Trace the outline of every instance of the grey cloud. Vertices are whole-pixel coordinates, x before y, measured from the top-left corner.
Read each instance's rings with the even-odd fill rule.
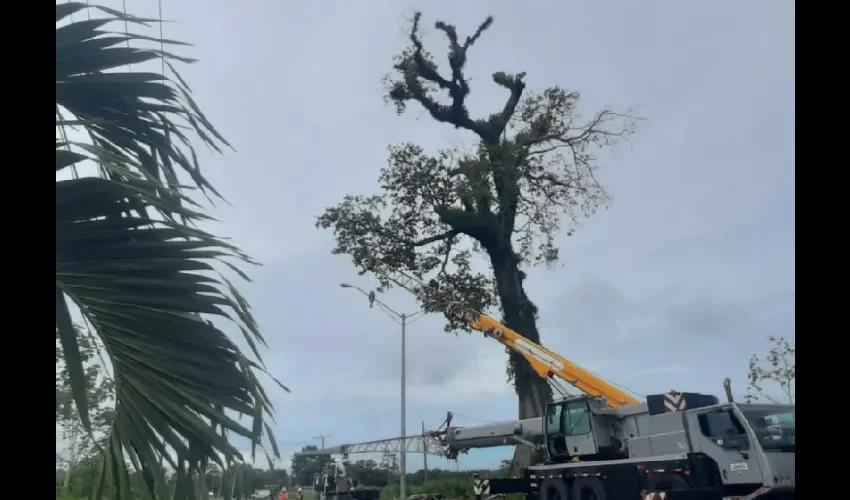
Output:
[[[398,380],[400,366],[400,326],[379,308],[369,308],[367,299],[355,290],[339,288],[342,282],[355,284],[368,291],[374,284],[366,277],[358,277],[345,258],[312,252],[286,261],[277,261],[263,267],[255,282],[246,292],[269,343],[269,357],[273,372],[284,378],[292,378],[293,391],[300,386],[316,390],[325,384],[331,394],[332,387],[344,383]],[[441,385],[457,375],[482,346],[485,341],[462,334],[458,336],[442,332],[443,320],[439,315],[428,315],[409,323],[407,334],[407,370],[410,383],[420,385]],[[403,290],[394,290],[378,298],[399,311],[416,312],[416,305]]]
[[[464,365],[468,360],[469,353],[462,349],[432,349],[427,346],[419,345],[408,352],[408,380],[414,384],[426,386],[440,386],[446,384],[460,373]],[[385,379],[396,380],[398,376],[401,358],[400,349],[394,349],[391,355],[386,357],[385,369],[379,374]],[[439,332],[422,332],[421,335],[453,335]]]
[[[574,332],[592,332],[595,339],[611,339],[622,335],[624,324],[634,317],[646,313],[646,308],[636,302],[626,298],[622,292],[598,276],[586,275],[578,281],[567,285],[556,298],[547,300],[547,309],[552,312],[541,320],[543,327],[565,327]]]
[[[747,312],[738,304],[723,304],[710,300],[701,300],[672,306],[668,309],[673,330],[684,334],[721,335],[751,327],[751,322]]]

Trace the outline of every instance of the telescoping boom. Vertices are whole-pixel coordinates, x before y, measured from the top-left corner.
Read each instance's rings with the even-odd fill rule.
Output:
[[[455,459],[461,454],[473,449],[477,449],[520,444],[525,444],[536,447],[543,444],[543,418],[534,418],[461,427],[452,425],[453,414],[449,411],[447,417],[439,429],[423,432],[422,436],[409,436],[383,439],[365,442],[338,445],[334,447],[296,452],[293,456],[342,455],[345,459],[351,454],[374,453],[419,453],[436,455],[451,459]]]

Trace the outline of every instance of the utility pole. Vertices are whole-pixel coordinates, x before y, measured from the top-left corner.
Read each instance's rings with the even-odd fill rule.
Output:
[[[331,435],[318,435],[320,436],[316,436],[312,439],[317,439],[321,440],[321,449],[325,449],[325,438],[329,438],[333,436]]]
[[[427,484],[428,480],[428,475],[427,452],[426,435],[425,430],[424,421],[422,421],[422,426],[423,448],[423,453],[424,475],[424,483]]]

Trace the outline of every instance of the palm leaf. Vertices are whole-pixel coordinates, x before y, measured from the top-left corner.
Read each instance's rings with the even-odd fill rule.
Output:
[[[158,49],[129,47],[127,43],[149,41],[153,38],[135,34],[108,31],[110,23],[125,19],[141,25],[148,21],[127,16],[102,7],[92,7],[106,12],[108,17],[79,21],[58,26],[56,32],[56,107],[71,113],[79,121],[88,122],[84,129],[93,144],[121,161],[139,165],[141,174],[161,181],[166,187],[179,189],[178,172],[184,171],[202,191],[221,196],[201,174],[194,148],[186,131],[191,130],[206,145],[220,152],[220,145],[230,146],[210,123],[194,102],[187,87],[176,72],[174,81],[159,73],[119,71],[135,64],[160,61],[173,70],[172,61],[195,62]],[[57,4],[57,22],[87,7],[80,3]],[[120,173],[105,168],[102,175],[119,181],[124,179]],[[180,43],[163,39],[162,44],[174,45]],[[164,197],[171,195],[166,189],[159,193]]]
[[[56,140],[56,287],[57,328],[75,402],[84,426],[90,428],[78,339],[70,316],[74,306],[100,337],[112,365],[116,389],[115,419],[105,448],[96,498],[130,499],[130,466],[138,472],[148,498],[164,498],[167,494],[162,459],[188,478],[179,484],[202,484],[196,480],[210,459],[222,466],[244,460],[227,438],[228,432],[247,438],[254,448],[262,445],[264,434],[271,436],[272,405],[255,372],[264,370],[257,344],[265,344],[247,303],[231,282],[217,272],[223,266],[245,277],[236,264],[254,264],[236,247],[189,224],[207,218],[200,207],[185,195],[181,177],[187,175],[193,185],[216,196],[218,191],[201,175],[188,131],[215,150],[226,143],[192,101],[187,86],[176,76],[176,82],[159,73],[120,71],[128,65],[151,61],[188,61],[158,50],[126,48],[126,41],[150,40],[142,35],[109,32],[105,29],[113,21],[126,19],[138,24],[147,22],[96,6],[107,17],[64,23],[67,17],[87,7],[80,3],[57,4],[57,44],[57,127],[80,126],[88,141],[72,141],[64,134]],[[252,351],[249,359],[217,325],[228,321],[241,331]],[[86,160],[96,163],[100,176],[79,178],[61,174]],[[254,422],[247,427],[232,417],[233,413],[250,416]],[[174,492],[187,499],[199,493],[182,486]],[[275,442],[270,443],[274,454],[280,456]]]

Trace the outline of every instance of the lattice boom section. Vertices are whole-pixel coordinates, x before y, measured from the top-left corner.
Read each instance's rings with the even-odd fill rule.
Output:
[[[425,453],[435,455],[445,456],[446,454],[444,447],[439,438],[430,436],[410,436],[405,438],[396,438],[353,444],[348,444],[330,448],[295,453],[294,455],[358,454],[369,453],[397,453],[403,450],[410,453]]]
[[[428,285],[419,279],[397,270],[395,270],[391,279],[399,285],[418,297],[423,297],[426,288],[428,288]]]
[[[412,437],[390,439],[342,446],[345,452],[350,453],[384,453],[382,452],[395,453],[403,451],[413,453],[425,453],[437,455],[444,455],[444,448],[439,439],[433,437],[411,436]]]

